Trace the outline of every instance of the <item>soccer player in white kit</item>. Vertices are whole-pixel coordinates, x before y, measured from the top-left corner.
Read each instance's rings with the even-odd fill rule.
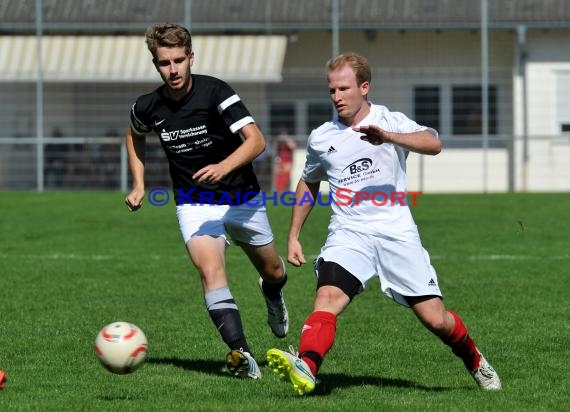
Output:
[[[313,131],[309,137],[305,166],[296,190],[297,202],[293,208],[288,238],[288,261],[296,267],[306,263],[299,237],[302,227],[314,204],[300,199],[307,199],[307,191],[316,201],[321,181],[329,182],[333,214],[329,225],[327,239],[315,263],[317,289],[313,311],[303,323],[298,354],[271,348],[266,355],[270,368],[284,379],[289,379],[299,394],[311,393],[315,387],[317,373],[325,356],[334,343],[337,318],[372,277],[378,276],[384,293],[398,303],[412,309],[423,325],[442,340],[463,362],[479,386],[487,390],[501,389],[501,383],[497,374],[480,352],[459,315],[445,308],[435,271],[423,246],[406,200],[406,158],[409,152],[436,155],[442,150],[436,131],[419,125],[401,113],[390,112],[386,107],[369,103],[368,98],[372,70],[366,59],[356,53],[346,53],[327,62],[329,94],[338,116]]]

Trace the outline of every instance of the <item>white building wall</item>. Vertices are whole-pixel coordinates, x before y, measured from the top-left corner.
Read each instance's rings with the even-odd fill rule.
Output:
[[[517,137],[515,147],[515,168],[517,175],[515,190],[540,191],[570,191],[570,139],[560,138],[560,127],[557,117],[557,83],[558,73],[570,72],[570,30],[558,30],[556,31],[528,31],[527,36],[527,119],[523,116],[523,88],[522,79],[515,74],[514,90],[515,118],[514,124]],[[528,162],[525,167],[523,159],[523,132],[525,119],[528,126]]]
[[[483,150],[473,149],[444,149],[438,156],[428,156],[411,153],[408,158],[407,166],[408,182],[408,190],[413,191],[421,191],[425,193],[480,193],[485,186],[488,192],[504,192],[508,190],[508,152],[503,149],[489,149],[485,157]],[[487,174],[483,172],[485,163],[487,167]]]
[[[367,38],[362,31],[342,33],[340,51],[355,51],[367,57],[373,68],[373,77],[370,98],[373,102],[385,105],[394,111],[401,111],[413,118],[413,87],[420,85],[439,85],[441,93],[441,119],[440,136],[445,137],[452,133],[451,98],[453,85],[481,84],[481,68],[480,35],[478,31],[393,31],[378,31],[375,38]],[[506,149],[489,149],[486,155],[481,149],[474,148],[466,149],[444,148],[443,152],[435,157],[410,154],[408,161],[408,186],[410,190],[422,190],[427,193],[444,192],[499,192],[508,190],[508,153]],[[512,84],[514,33],[508,31],[490,32],[490,83],[498,86],[498,133],[508,135],[513,133]],[[300,36],[297,42],[289,46],[284,66],[291,72],[302,73],[310,67],[321,66],[321,72],[316,74],[322,83],[323,98],[328,98],[326,91],[325,62],[330,56],[330,36],[325,33],[307,33]],[[292,175],[292,190],[300,176],[304,158],[304,150],[298,150],[295,156],[295,169]],[[315,53],[306,53],[309,47]],[[482,171],[486,164],[487,172]]]
[[[487,154],[486,162],[482,150],[466,149],[443,150],[438,156],[425,156],[410,152],[407,162],[408,186],[408,191],[422,191],[422,193],[480,193],[486,185],[488,192],[508,192],[508,167],[507,151],[503,149],[490,149]],[[294,190],[302,172],[302,167],[305,160],[305,153],[304,149],[297,149],[294,155],[294,163],[295,167],[292,173],[290,190]],[[482,165],[487,162],[488,176],[484,175]],[[328,192],[328,185],[322,184],[321,191]]]
[[[570,71],[570,30],[529,30],[527,34],[528,52],[527,78],[528,90],[529,163],[525,173],[522,160],[522,84],[515,71],[515,53],[516,35],[512,30],[489,32],[490,83],[498,86],[498,133],[504,135],[515,134],[515,190],[544,191],[570,191],[570,142],[559,138],[559,121],[557,117],[556,84],[558,73]],[[446,139],[452,131],[451,92],[454,85],[481,84],[479,31],[388,30],[372,32],[356,31],[341,32],[340,51],[357,51],[368,57],[374,70],[370,100],[413,117],[413,87],[419,85],[439,85],[441,92],[441,136]],[[156,85],[142,84],[65,84],[47,83],[45,97],[51,101],[46,105],[44,134],[48,137],[56,125],[66,125],[65,136],[101,136],[109,128],[116,128],[122,132],[128,122],[128,107],[140,93],[150,91]],[[233,84],[248,106],[264,131],[268,130],[269,106],[266,101],[274,98],[273,88],[280,99],[288,97],[302,105],[309,101],[328,101],[325,63],[331,56],[331,36],[329,31],[307,31],[299,33],[297,40],[288,44],[284,64],[285,81],[280,85],[246,84]],[[482,149],[445,148],[441,154],[435,157],[409,155],[409,181],[411,191],[420,188],[426,192],[480,192],[486,187],[488,191],[508,190],[508,155],[505,149],[489,149],[486,162]],[[0,137],[29,135],[35,129],[35,84],[4,84],[0,85],[0,102],[4,108],[0,116],[4,126]],[[0,148],[0,176],[10,178],[14,159],[7,144]],[[303,149],[297,152],[292,182],[294,187],[304,161]],[[23,146],[17,150],[29,152],[29,162],[17,162],[24,165],[35,160],[34,152]],[[29,170],[30,179],[35,179],[35,171]]]
[[[411,116],[413,112],[413,87],[419,85],[440,85],[442,89],[442,134],[451,134],[450,110],[451,86],[456,85],[481,84],[481,68],[480,35],[478,31],[425,31],[421,30],[391,31],[377,31],[374,38],[367,38],[363,31],[342,32],[340,40],[340,52],[354,51],[367,57],[373,69],[373,75],[370,99],[376,103],[388,106],[391,110],[403,112]],[[284,71],[291,76],[302,77],[312,77],[322,91],[321,98],[327,100],[325,63],[331,56],[331,35],[326,32],[304,32],[299,35],[297,41],[288,45],[284,67]],[[498,85],[499,95],[499,133],[512,133],[512,78],[514,34],[507,31],[491,32],[489,41],[490,83]]]

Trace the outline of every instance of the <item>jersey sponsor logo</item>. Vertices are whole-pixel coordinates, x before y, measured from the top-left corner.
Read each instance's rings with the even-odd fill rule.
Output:
[[[327,152],[328,155],[329,153],[329,155],[337,152],[337,150],[332,146],[330,146]]]
[[[178,139],[180,135],[180,131],[178,130],[176,131],[169,132],[163,131],[160,135],[161,139],[164,141],[173,141]]]
[[[363,158],[357,160],[350,164],[342,170],[343,173],[348,170],[351,175],[353,175],[368,170],[372,165],[372,160],[369,158]]]
[[[163,123],[166,119],[161,119],[163,120],[156,121],[154,122],[154,126],[158,126]]]
[[[343,169],[340,173],[336,183],[338,187],[345,185],[355,185],[373,179],[380,171],[379,167],[373,168],[373,160],[369,158],[361,158],[351,163]]]
[[[201,125],[199,126],[190,128],[171,131],[167,131],[163,129],[160,135],[161,140],[165,141],[172,141],[185,139],[196,136],[201,135],[207,135],[208,131],[206,125]],[[209,136],[205,136],[204,138],[193,143],[201,147],[206,147],[212,144],[212,140]]]

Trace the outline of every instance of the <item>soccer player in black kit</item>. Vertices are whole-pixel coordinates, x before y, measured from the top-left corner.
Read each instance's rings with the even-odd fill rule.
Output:
[[[185,28],[177,24],[162,23],[151,25],[146,32],[146,43],[164,84],[151,93],[140,96],[132,107],[126,141],[133,188],[124,201],[131,212],[141,208],[145,192],[144,177],[145,135],[153,131],[159,138],[168,160],[180,230],[190,258],[200,274],[206,306],[213,322],[230,350],[225,360],[231,374],[239,377],[257,379],[261,378],[261,373],[246,340],[238,308],[229,289],[225,264],[225,248],[229,245],[227,234],[242,248],[260,275],[258,282],[266,302],[269,324],[276,337],[284,338],[288,330],[288,316],[282,291],[287,279],[284,262],[277,252],[252,162],[265,148],[264,137],[248,110],[234,90],[225,82],[211,76],[192,74],[191,69],[194,59],[190,32]]]

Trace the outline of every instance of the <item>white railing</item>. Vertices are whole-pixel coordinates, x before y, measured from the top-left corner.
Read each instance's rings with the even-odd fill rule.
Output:
[[[410,154],[408,161],[408,187],[412,190],[419,190],[432,193],[461,192],[555,191],[560,192],[570,191],[570,135],[532,136],[528,142],[530,156],[527,164],[523,162],[522,151],[523,141],[521,137],[505,136],[493,136],[487,149],[480,147],[480,137],[441,137],[444,145],[443,153],[435,157]],[[33,137],[15,137],[11,138],[0,138],[0,190],[36,190],[39,186],[47,190],[114,190],[127,191],[130,186],[127,163],[127,157],[122,137],[46,137],[43,141],[44,170],[38,173],[37,166],[37,139]],[[171,188],[167,161],[158,140],[147,137],[146,186]],[[276,139],[272,139],[273,145],[264,156],[254,163],[263,190],[275,190]],[[294,154],[289,190],[293,190],[300,175],[305,157],[305,136],[297,136],[298,144]],[[43,185],[38,185],[38,176],[43,179]],[[488,168],[484,174],[484,164]]]

